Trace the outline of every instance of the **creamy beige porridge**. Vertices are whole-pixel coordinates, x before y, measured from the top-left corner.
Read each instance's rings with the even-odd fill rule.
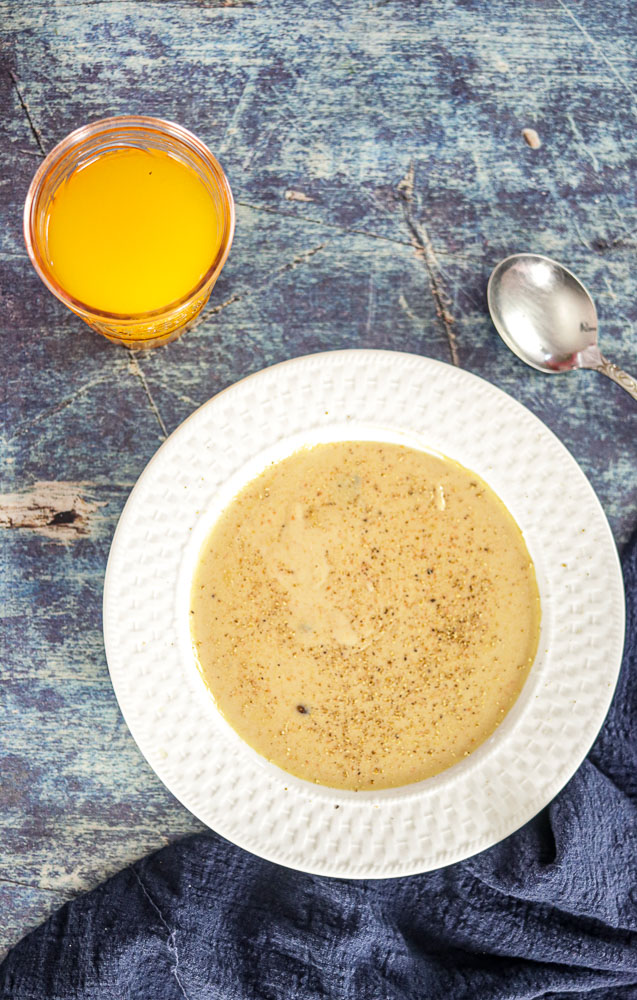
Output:
[[[272,466],[245,487],[221,515],[202,549],[191,592],[191,634],[199,668],[223,716],[248,744],[287,772],[327,786],[358,790],[397,787],[435,775],[472,752],[493,733],[520,694],[537,650],[541,606],[534,571],[521,531],[501,501],[479,477],[456,463],[411,448],[376,442],[342,442],[305,449]]]

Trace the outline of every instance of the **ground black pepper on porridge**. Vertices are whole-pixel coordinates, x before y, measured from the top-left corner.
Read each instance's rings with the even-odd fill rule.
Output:
[[[268,469],[239,493],[218,521],[203,548],[192,587],[191,632],[200,670],[225,718],[248,744],[286,771],[323,785],[358,790],[394,787],[433,776],[469,754],[491,734],[518,697],[530,669],[538,644],[540,609],[534,570],[520,530],[502,503],[482,480],[456,463],[409,448],[376,442],[343,442],[304,449]]]

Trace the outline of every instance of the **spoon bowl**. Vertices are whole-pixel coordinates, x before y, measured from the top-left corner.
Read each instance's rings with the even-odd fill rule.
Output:
[[[558,262],[539,254],[521,253],[506,258],[497,265],[490,277],[487,290],[488,305],[494,325],[507,346],[523,361],[541,372],[553,374],[584,368],[592,368],[606,374],[637,399],[637,381],[602,356],[597,343],[598,322],[596,309],[590,293],[574,274]]]

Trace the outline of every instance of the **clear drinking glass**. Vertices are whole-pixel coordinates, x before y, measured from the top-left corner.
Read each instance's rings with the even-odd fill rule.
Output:
[[[111,340],[135,349],[161,345],[177,338],[198,315],[206,303],[228,255],[234,234],[235,214],[232,193],[227,179],[218,161],[201,141],[182,126],[156,118],[141,116],[120,116],[100,120],[77,129],[60,142],[45,159],[31,182],[24,207],[24,238],[29,255],[37,273],[50,291],[91,327]],[[178,159],[196,173],[212,198],[221,224],[221,240],[218,252],[204,275],[192,289],[180,298],[150,312],[122,314],[105,312],[75,298],[61,286],[48,262],[46,243],[48,214],[56,191],[76,169],[107,153],[128,148],[165,152]]]

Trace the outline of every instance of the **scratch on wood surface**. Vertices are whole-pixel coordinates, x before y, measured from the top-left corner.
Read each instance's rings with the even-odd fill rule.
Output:
[[[617,300],[617,296],[612,287],[607,277],[604,274],[604,281],[606,285],[609,294],[611,298],[615,301]]]
[[[621,226],[623,230],[627,235],[631,235],[628,231],[626,224],[627,221],[625,212],[620,211],[616,203],[614,196],[609,192],[605,192],[605,199],[610,207],[618,222]]]
[[[17,493],[0,495],[0,527],[8,529],[25,529],[53,540],[65,543],[90,534],[92,515],[105,504],[85,498],[86,488],[95,485],[87,482],[64,482],[38,481],[29,488]]]
[[[227,150],[228,143],[237,130],[237,125],[244,110],[250,98],[255,90],[255,82],[258,72],[258,67],[254,67],[252,71],[245,81],[223,135],[218,145],[219,155],[224,156]]]
[[[60,890],[49,886],[38,884],[34,884],[27,882],[9,878],[5,876],[0,877],[0,884],[7,884],[21,887],[33,890],[53,893],[60,896]]]
[[[605,63],[616,78],[625,88],[632,97],[635,98],[634,92],[605,54],[602,48],[592,37],[586,29],[565,3],[561,0],[557,0],[558,3],[565,12],[571,19],[579,30]]]
[[[572,220],[572,224],[575,231],[582,245],[588,252],[592,252],[593,248],[583,233],[578,223],[577,219],[573,216]]]
[[[242,292],[236,293],[223,302],[206,310],[208,315],[218,314],[232,304],[243,299],[248,298],[268,287],[269,282],[274,278],[293,270],[305,263],[321,250],[327,246],[330,241],[327,241],[299,254],[290,261],[270,272],[255,287]]]
[[[213,315],[219,313],[232,304],[251,294],[251,292],[247,292],[245,293],[236,293],[217,305],[210,307],[206,310],[207,315]]]
[[[299,266],[305,263],[327,246],[329,241],[326,241],[297,255],[289,262],[276,269],[266,276],[266,281],[275,276],[294,270]]]
[[[168,438],[168,432],[159,410],[148,385],[147,381],[136,356],[134,352],[129,350],[129,368],[134,377],[139,379],[149,402],[151,408],[157,420],[162,432],[164,438]]]
[[[69,406],[79,397],[92,388],[98,385],[112,377],[112,371],[88,381],[76,389],[70,396],[66,397],[52,407],[38,414],[29,420],[17,426],[13,434],[7,438],[11,441],[18,437],[27,430],[40,422],[49,418]]]
[[[398,299],[398,303],[409,319],[418,324],[421,321],[419,319],[410,307],[403,293],[401,292]]]
[[[28,103],[22,94],[17,77],[12,70],[8,70],[9,75],[21,106],[24,112],[32,134],[37,144],[39,150],[42,156],[46,156],[46,152],[44,146],[40,133],[36,126],[31,114]]]
[[[277,208],[236,200],[235,205],[254,211],[273,215],[309,225],[316,226],[334,232],[344,234],[359,235],[384,242],[393,243],[402,246],[411,246],[413,242],[409,239],[399,239],[393,236],[383,235],[364,229],[342,226],[332,220],[319,219],[297,214],[291,211],[287,212]]]
[[[588,155],[592,162],[595,171],[599,171],[599,162],[587,143],[584,139],[578,127],[572,114],[569,112],[565,116],[570,126],[575,138],[577,145]]]
[[[198,408],[206,401],[203,399],[197,400],[182,391],[172,383],[170,378],[163,378],[161,372],[155,377],[163,391],[168,393],[181,402],[186,404],[191,407]],[[197,324],[193,324],[188,330],[193,330]],[[202,313],[203,317],[205,318],[206,313]]]
[[[412,161],[407,172],[396,188],[402,201],[404,218],[411,237],[411,243],[417,255],[423,262],[428,276],[431,293],[436,306],[436,312],[443,324],[447,338],[452,362],[456,367],[460,364],[453,317],[449,311],[450,300],[443,287],[439,265],[429,235],[422,224],[417,224],[413,217],[414,166]]]

